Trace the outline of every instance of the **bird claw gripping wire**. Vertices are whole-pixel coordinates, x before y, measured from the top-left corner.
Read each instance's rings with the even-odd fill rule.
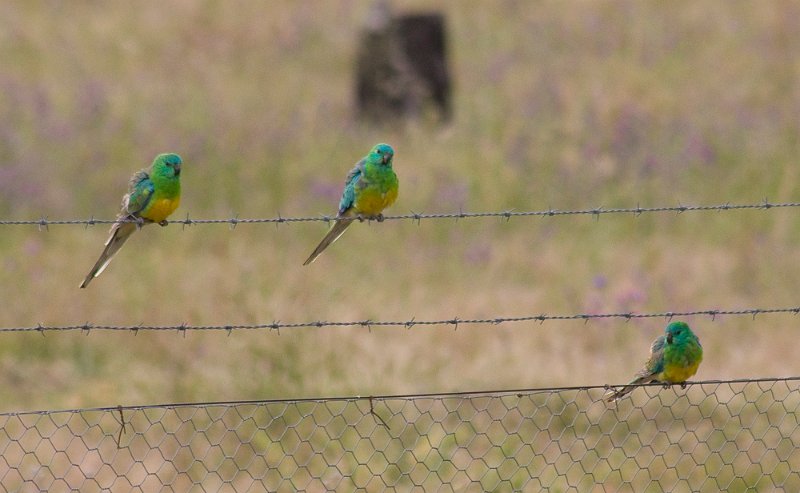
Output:
[[[141,229],[146,223],[145,219],[141,217],[130,217],[128,221],[122,221],[125,222],[132,222],[136,225],[137,229]]]

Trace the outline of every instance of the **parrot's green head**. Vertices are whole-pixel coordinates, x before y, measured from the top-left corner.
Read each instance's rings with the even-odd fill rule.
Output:
[[[374,146],[367,157],[367,161],[371,164],[379,164],[391,167],[394,150],[390,145],[382,143]]]
[[[152,173],[165,177],[171,178],[172,177],[177,177],[180,175],[182,163],[182,159],[179,155],[172,153],[158,155],[154,160],[152,166]]]
[[[688,325],[684,322],[672,322],[667,326],[665,331],[667,344],[679,343],[679,344],[695,337]]]

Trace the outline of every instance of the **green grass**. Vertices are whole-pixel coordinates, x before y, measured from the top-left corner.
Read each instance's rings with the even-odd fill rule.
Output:
[[[42,8],[22,1],[0,5],[0,59],[0,215],[4,218],[112,218],[129,176],[160,152],[175,151],[185,158],[184,195],[178,218],[333,214],[344,174],[378,140],[393,144],[402,191],[392,212],[612,207],[797,200],[798,100],[795,70],[797,8],[785,3],[552,2],[446,3],[455,94],[455,120],[447,127],[388,119],[385,128],[372,127],[353,121],[352,84],[354,45],[367,2],[276,3],[177,2],[169,13],[158,2]],[[135,236],[101,277],[85,291],[77,286],[101,250],[107,232],[102,227],[4,227],[0,239],[0,325],[71,324],[221,324],[363,319],[392,320],[594,312],[792,306],[800,268],[794,210],[709,213],[458,221],[357,225],[311,267],[300,266],[326,228],[319,224],[147,228]],[[0,346],[0,400],[3,410],[165,402],[609,383],[629,379],[664,320],[508,324],[482,327],[391,329],[334,328],[205,334],[4,334]],[[699,379],[797,374],[794,317],[774,316],[688,320],[705,344],[706,354]],[[430,8],[440,2],[397,2],[398,6]]]

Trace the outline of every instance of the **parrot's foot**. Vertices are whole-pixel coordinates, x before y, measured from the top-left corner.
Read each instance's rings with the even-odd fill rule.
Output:
[[[667,389],[671,387],[673,385],[669,383],[663,383],[662,386],[665,389]]]
[[[165,219],[161,221],[158,224],[163,227],[167,226],[170,223]]]
[[[145,219],[141,217],[135,217],[135,223],[138,229],[142,228],[146,223]]]
[[[685,381],[680,383],[681,389],[686,389],[687,385],[687,381],[686,383]]]
[[[363,222],[364,220],[371,221],[383,222],[385,218],[384,217],[382,213],[380,213],[376,215],[363,216],[359,215],[358,217],[359,221]]]

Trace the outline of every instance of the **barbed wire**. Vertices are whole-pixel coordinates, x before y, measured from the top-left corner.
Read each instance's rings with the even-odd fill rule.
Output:
[[[278,332],[282,329],[337,327],[365,327],[370,330],[374,327],[403,327],[410,329],[415,326],[452,326],[456,331],[459,325],[498,325],[504,323],[531,322],[540,322],[560,320],[583,320],[587,322],[594,319],[623,319],[627,321],[634,319],[661,318],[669,320],[675,317],[696,316],[708,316],[713,321],[719,316],[727,315],[734,316],[750,315],[754,318],[761,314],[791,313],[797,315],[800,311],[799,307],[733,309],[725,310],[713,309],[682,311],[670,311],[647,313],[626,312],[608,313],[553,315],[544,314],[514,317],[472,318],[454,318],[435,320],[418,320],[414,318],[404,321],[382,321],[369,319],[357,321],[325,321],[321,320],[295,323],[276,322],[255,324],[196,325],[185,323],[177,325],[113,325],[88,323],[60,326],[37,324],[36,326],[0,327],[0,333],[17,332],[38,332],[42,333],[54,331],[85,331],[87,334],[93,330],[138,332],[143,331],[178,331],[184,333],[188,331],[226,331],[230,334],[233,330],[274,330]]]
[[[409,220],[417,222],[424,220],[490,218],[500,218],[508,220],[519,217],[554,217],[584,215],[596,216],[612,214],[630,214],[637,216],[648,213],[656,213],[673,212],[677,213],[694,212],[752,210],[768,210],[800,207],[800,202],[785,202],[773,203],[764,198],[763,202],[746,204],[688,205],[645,207],[606,208],[602,206],[592,208],[568,210],[552,209],[533,211],[519,211],[512,209],[500,211],[477,212],[427,213],[412,212],[407,214],[381,216],[383,220]],[[170,220],[165,223],[185,226],[213,224],[226,224],[233,228],[241,224],[275,224],[313,222],[331,222],[337,218],[333,215],[327,215],[304,217],[282,217],[279,213],[278,217],[264,218],[245,218],[235,217],[215,219],[193,219],[187,214],[185,218]],[[38,219],[20,220],[0,220],[0,226],[36,226],[43,230],[53,225],[80,225],[87,226],[121,223],[134,223],[139,221],[131,219],[97,219],[93,216],[88,219],[49,219],[44,216]],[[374,220],[373,218],[358,216],[357,220]]]
[[[138,405],[120,405],[52,410],[9,411],[0,413],[0,417],[53,414],[60,413],[109,412],[148,410],[170,408],[232,406],[253,405],[339,402],[358,402],[369,401],[435,399],[492,397],[511,395],[569,392],[574,391],[605,390],[610,388],[623,386],[638,387],[661,387],[665,385],[657,382],[643,383],[630,383],[626,382],[611,384],[598,384],[571,386],[534,387],[503,389],[492,389],[438,392],[336,396],[331,396],[296,398],[277,398],[244,400],[179,402]],[[684,382],[686,387],[709,385],[788,382],[800,381],[800,376],[785,376],[781,377],[764,377],[725,379],[711,379]],[[684,384],[670,384],[674,386],[681,386]]]

